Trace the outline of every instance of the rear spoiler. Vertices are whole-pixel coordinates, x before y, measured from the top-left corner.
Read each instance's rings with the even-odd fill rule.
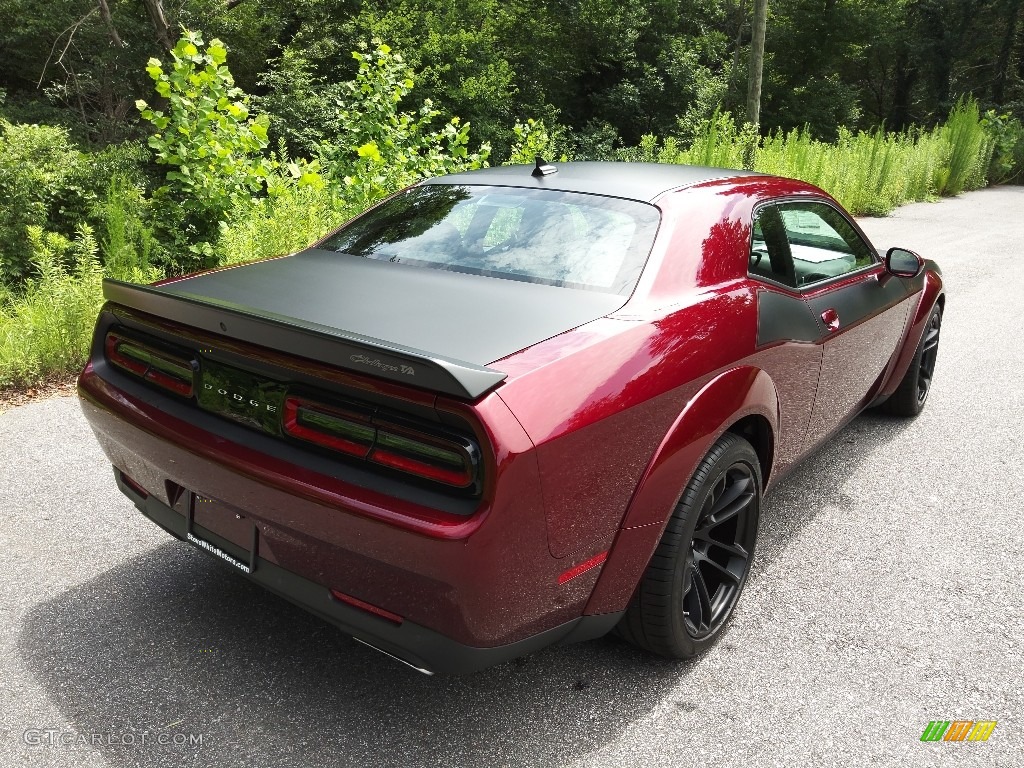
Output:
[[[106,278],[103,282],[103,293],[107,301],[212,333],[285,352],[352,371],[368,374],[460,398],[476,399],[499,385],[508,375],[502,372],[467,362],[442,357],[423,351],[317,324],[203,296],[165,292],[160,287],[136,285]]]

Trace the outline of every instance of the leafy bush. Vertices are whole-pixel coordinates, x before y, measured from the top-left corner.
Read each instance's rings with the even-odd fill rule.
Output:
[[[273,197],[255,200],[235,208],[230,214],[216,245],[217,262],[221,264],[233,264],[272,257],[294,252],[308,246],[332,229],[360,212],[361,208],[338,195],[335,187],[294,184],[286,187]]]
[[[37,276],[26,283],[23,294],[14,296],[9,295],[0,310],[0,386],[31,385],[51,375],[68,373],[80,367],[87,352],[98,310],[102,302],[101,290],[102,270],[96,256],[97,244],[90,228],[82,223],[73,242],[56,233],[47,233],[36,226],[29,226],[27,233],[31,249],[33,268]]]
[[[681,139],[688,140],[703,131],[708,121],[714,119],[721,110],[721,106],[728,96],[733,64],[726,63],[730,41],[718,32],[703,35],[698,39],[677,38],[671,41],[669,49],[662,54],[667,72],[673,82],[674,92],[679,94],[680,103],[687,104],[685,112],[676,118],[677,130]]]
[[[153,228],[150,224],[150,201],[145,198],[142,189],[123,176],[115,175],[110,179],[106,196],[98,207],[98,217],[101,223],[103,235],[100,239],[103,267],[105,275],[122,280],[142,283],[153,282],[163,275],[152,263],[154,253],[158,247]]]
[[[82,152],[71,142],[65,129],[51,126],[19,125],[0,120],[0,261],[0,281],[12,286],[19,286],[30,274],[32,251],[26,228],[33,225],[69,238],[74,236],[79,222],[101,227],[101,212],[112,176],[118,175],[142,190],[147,184],[144,167],[148,154],[140,144],[132,142],[110,146],[87,154]]]
[[[609,123],[601,121],[590,121],[583,130],[574,131],[566,127],[562,141],[566,147],[566,153],[570,159],[585,161],[612,161],[620,158],[616,148],[621,143],[618,131]]]
[[[426,99],[415,113],[402,110],[402,104],[415,86],[414,74],[407,68],[401,55],[377,40],[372,49],[365,45],[352,54],[359,65],[355,80],[321,88],[315,102],[330,112],[317,118],[323,132],[290,133],[276,114],[270,119],[293,144],[317,148],[317,161],[289,161],[283,143],[267,182],[268,197],[237,201],[223,224],[214,252],[218,264],[228,264],[281,255],[307,246],[333,228],[385,196],[423,178],[486,166],[490,148],[483,144],[476,153],[469,150],[469,125],[454,117],[436,131],[432,127],[440,112]],[[314,98],[307,92],[323,86],[298,58],[285,56],[281,70],[299,74],[293,88],[304,94],[303,99]],[[288,108],[281,100],[279,82],[276,99],[267,99],[264,103],[279,110]],[[322,140],[330,132],[332,141]]]
[[[61,209],[69,203],[68,182],[77,175],[85,164],[81,154],[71,143],[66,129],[50,126],[12,124],[0,118],[0,202],[0,281],[17,286],[27,277],[30,270],[31,248],[27,233],[28,225],[61,231],[65,220]]]
[[[992,145],[992,154],[986,175],[989,183],[998,184],[1018,180],[1024,172],[1024,127],[1020,120],[1007,114],[998,114],[993,110],[988,110],[981,121]]]
[[[432,130],[432,124],[440,114],[427,99],[415,113],[400,110],[400,104],[414,87],[414,74],[405,65],[402,56],[376,40],[372,49],[365,47],[351,55],[360,63],[355,80],[345,84],[337,105],[337,120],[340,132],[337,143],[324,145],[320,151],[328,177],[341,181],[346,189],[345,196],[353,205],[365,207],[392,192],[424,178],[486,166],[491,147],[485,143],[474,153],[468,149],[470,125],[454,116],[438,130]]]
[[[236,86],[226,63],[228,49],[218,40],[213,40],[202,50],[204,43],[200,33],[186,31],[171,53],[169,70],[157,58],[150,59],[146,69],[155,84],[156,93],[168,102],[166,112],[150,107],[143,99],[136,102],[142,116],[158,129],[148,140],[157,163],[171,167],[166,176],[167,184],[156,191],[155,198],[173,203],[168,213],[179,213],[183,222],[172,216],[170,233],[178,234],[183,223],[186,239],[175,238],[179,244],[195,246],[213,238],[218,224],[232,206],[261,192],[275,166],[263,153],[267,145],[267,118],[251,116],[246,95]]]
[[[312,64],[304,52],[288,47],[280,58],[271,62],[272,68],[261,78],[260,85],[269,91],[266,95],[254,98],[254,102],[268,114],[271,136],[284,140],[290,152],[315,157],[323,145],[334,139],[339,133],[337,122],[337,103],[344,95],[342,82],[326,80],[316,75]]]
[[[956,195],[967,189],[974,189],[984,185],[991,154],[990,142],[981,122],[978,105],[972,98],[966,101],[961,99],[957,103],[943,126],[936,129],[935,134],[943,144],[946,161],[936,166],[934,180],[936,192],[941,195]]]
[[[742,168],[752,145],[757,145],[757,136],[752,126],[746,124],[741,127],[736,124],[730,114],[716,111],[697,131],[689,147],[684,147],[682,142],[674,136],[666,137],[661,143],[655,135],[645,135],[637,147],[619,150],[618,158],[629,161],[667,163],[729,168]]]
[[[506,164],[533,164],[538,156],[548,161],[558,160],[564,163],[567,159],[567,154],[559,150],[563,140],[561,127],[556,125],[550,132],[543,120],[535,120],[531,118],[524,122],[517,122],[513,127],[512,131],[516,138],[511,148],[510,158]]]
[[[226,63],[227,49],[216,39],[204,48],[201,34],[186,31],[172,52],[170,70],[153,58],[147,68],[159,95],[168,101],[167,113],[139,101],[142,116],[158,129],[148,142],[158,163],[170,166],[166,184],[155,191],[154,202],[160,207],[163,238],[175,249],[165,266],[178,272],[240,258],[244,252],[278,256],[271,248],[298,248],[319,236],[330,223],[422,178],[486,165],[488,146],[469,152],[469,125],[454,117],[435,131],[432,123],[440,114],[427,99],[415,113],[402,111],[400,104],[414,86],[413,76],[397,53],[381,42],[352,54],[360,64],[354,81],[334,86],[326,92],[333,100],[333,117],[323,121],[337,128],[332,142],[317,145],[318,160],[289,160],[283,142],[278,154],[266,155],[268,116],[252,117],[247,96],[235,87]],[[300,74],[300,87],[312,88],[318,83],[297,59],[291,69]],[[306,222],[286,235],[288,220],[278,218],[287,209],[292,221]],[[313,233],[313,212],[327,216],[319,232]],[[294,144],[305,145],[318,135],[290,136]],[[317,201],[300,212],[291,208],[299,200]]]

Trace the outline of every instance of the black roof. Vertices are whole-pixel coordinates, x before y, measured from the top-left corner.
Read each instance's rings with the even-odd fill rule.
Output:
[[[763,175],[748,171],[673,164],[626,162],[570,162],[566,163],[552,163],[558,172],[543,176],[532,176],[533,165],[500,166],[428,179],[424,184],[484,185],[548,189],[604,195],[650,202],[666,191],[707,180]]]

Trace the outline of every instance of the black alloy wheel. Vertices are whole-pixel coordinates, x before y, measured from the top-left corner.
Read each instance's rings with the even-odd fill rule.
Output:
[[[719,438],[697,468],[675,508],[632,601],[616,631],[624,639],[654,653],[673,658],[686,658],[698,655],[717,640],[734,609],[750,571],[756,540],[761,503],[762,483],[759,458],[750,444],[736,434],[726,433]]]
[[[933,312],[929,319],[921,344],[920,362],[918,367],[917,394],[918,402],[923,406],[930,390],[936,362],[940,335],[941,315],[937,312]]]
[[[913,358],[904,376],[895,392],[879,406],[882,411],[900,417],[915,417],[922,411],[932,387],[939,345],[942,316],[942,308],[936,305],[930,314]]]
[[[722,473],[706,498],[690,543],[684,575],[683,609],[687,631],[696,639],[706,638],[718,629],[731,612],[737,600],[752,557],[756,535],[757,505],[756,481],[752,469],[746,462],[738,461]]]

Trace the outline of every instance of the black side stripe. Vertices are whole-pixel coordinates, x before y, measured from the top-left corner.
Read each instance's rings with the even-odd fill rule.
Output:
[[[761,347],[781,341],[792,341],[813,343],[819,339],[822,333],[820,326],[808,305],[802,298],[767,289],[757,290],[758,317],[757,346]]]

